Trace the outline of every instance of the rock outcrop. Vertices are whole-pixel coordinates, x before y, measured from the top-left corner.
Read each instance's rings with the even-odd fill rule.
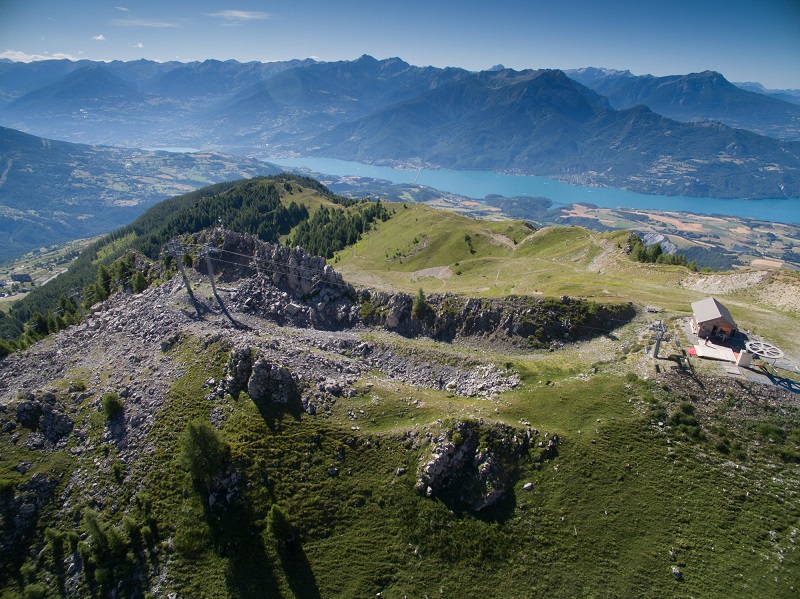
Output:
[[[254,402],[267,401],[284,404],[298,396],[297,384],[289,368],[275,364],[268,359],[261,357],[253,365],[252,372],[248,382],[247,390],[250,397]]]
[[[424,309],[414,314],[415,297],[407,294],[394,294],[362,290],[358,296],[361,320],[364,324],[381,327],[407,337],[424,336],[443,341],[451,341],[457,338],[480,338],[534,348],[544,348],[561,345],[565,342],[596,336],[599,331],[613,329],[635,316],[635,308],[630,304],[599,304],[569,297],[543,299],[531,297],[512,297],[500,299],[465,298],[449,294],[426,296]]]
[[[235,396],[242,391],[247,390],[250,377],[252,372],[253,362],[253,357],[251,349],[249,345],[242,345],[231,350],[226,368],[226,373],[225,386],[221,389],[230,393]]]
[[[286,404],[291,400],[299,398],[299,391],[297,382],[290,369],[276,363],[268,357],[260,353],[258,349],[253,349],[248,345],[242,345],[231,350],[226,368],[227,372],[223,390],[235,395],[242,391],[246,391],[250,398],[257,403],[265,401]]]
[[[0,520],[3,524],[0,528],[0,553],[11,559],[20,545],[34,536],[35,529],[39,516],[44,508],[52,499],[58,480],[41,473],[37,473],[32,476],[30,480],[19,485],[16,489],[0,492]]]
[[[506,426],[470,421],[459,421],[451,428],[444,429],[436,436],[431,435],[431,452],[421,463],[417,472],[417,491],[428,497],[437,497],[453,508],[478,512],[495,505],[502,501],[515,482],[518,460],[525,453],[538,432],[532,429],[518,431]]]
[[[50,391],[46,391],[37,396],[31,393],[28,394],[26,399],[20,401],[13,406],[16,422],[27,428],[40,433],[50,448],[54,447],[71,432],[74,426],[73,420],[63,412],[63,407],[56,404],[56,395]]]

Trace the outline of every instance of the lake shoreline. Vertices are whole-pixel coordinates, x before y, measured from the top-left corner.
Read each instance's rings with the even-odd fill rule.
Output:
[[[328,175],[361,177],[388,181],[394,184],[414,184],[483,201],[487,195],[498,195],[509,198],[520,197],[544,197],[558,204],[590,204],[606,208],[624,208],[691,213],[699,215],[744,218],[761,221],[794,224],[800,223],[800,198],[742,199],[701,198],[643,194],[615,188],[573,185],[544,177],[502,174],[491,171],[460,171],[449,169],[433,169],[417,166],[413,168],[399,168],[325,158],[296,157],[290,158],[265,158],[258,158],[282,167],[307,168],[311,171]]]

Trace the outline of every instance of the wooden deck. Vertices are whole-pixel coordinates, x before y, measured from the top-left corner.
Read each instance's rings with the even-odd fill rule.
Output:
[[[729,348],[722,346],[715,345],[709,342],[709,345],[701,344],[697,344],[693,346],[698,357],[706,358],[724,361],[733,362],[735,363],[737,358],[735,353]]]

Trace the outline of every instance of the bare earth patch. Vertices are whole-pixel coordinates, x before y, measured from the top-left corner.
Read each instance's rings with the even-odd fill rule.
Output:
[[[769,282],[765,288],[759,295],[760,299],[766,303],[771,304],[779,308],[800,314],[800,284],[795,280],[774,280]]]
[[[719,294],[726,294],[737,291],[757,287],[756,296],[762,303],[784,310],[800,313],[800,280],[774,271],[749,271],[727,274],[695,275],[686,278],[681,281],[681,285],[686,288],[710,295]]]
[[[506,236],[501,234],[495,233],[487,229],[480,229],[481,234],[486,235],[490,240],[490,244],[500,247],[508,247],[513,249],[515,246],[514,242],[510,238]]]
[[[727,294],[736,291],[753,287],[759,285],[771,276],[768,271],[747,271],[736,273],[726,274],[696,275],[689,276],[681,281],[681,286],[696,291],[710,295],[719,294]]]
[[[450,278],[453,274],[449,266],[441,266],[439,267],[432,267],[416,271],[411,274],[412,280],[428,277],[432,277],[441,279]]]
[[[617,264],[618,258],[616,254],[616,250],[613,242],[606,240],[598,240],[598,245],[604,250],[593,258],[587,267],[589,271],[603,274],[609,270],[613,270],[617,268]]]
[[[776,260],[764,259],[755,259],[751,262],[751,266],[758,268],[771,268],[778,269],[782,267],[784,263],[780,261]]]

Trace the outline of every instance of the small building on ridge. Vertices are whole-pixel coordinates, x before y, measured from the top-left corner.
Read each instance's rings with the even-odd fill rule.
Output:
[[[727,308],[712,297],[709,297],[691,304],[693,312],[691,323],[693,332],[701,338],[707,338],[715,335],[729,337],[736,335],[738,328],[735,322]]]

